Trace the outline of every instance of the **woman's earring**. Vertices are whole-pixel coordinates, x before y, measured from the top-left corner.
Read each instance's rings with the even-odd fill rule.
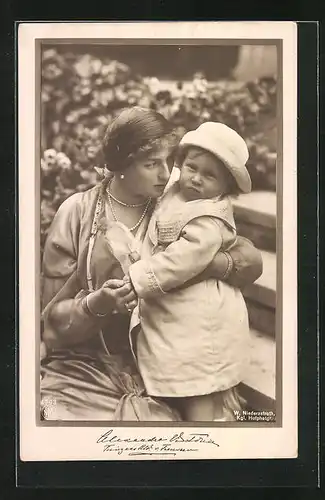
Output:
[[[125,179],[124,178],[124,174],[121,174],[120,177],[121,180]]]

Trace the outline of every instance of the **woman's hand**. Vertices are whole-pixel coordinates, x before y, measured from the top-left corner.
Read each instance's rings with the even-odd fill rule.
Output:
[[[261,252],[255,247],[251,241],[243,237],[238,237],[236,243],[229,252],[228,252],[233,261],[233,267],[232,271],[229,275],[227,282],[233,286],[240,288],[253,283],[262,275],[263,269],[263,262]]]
[[[263,271],[263,263],[261,254],[259,250],[255,248],[251,241],[238,235],[236,242],[231,249],[227,252],[232,262],[229,270],[229,262],[227,257],[224,253],[220,252],[217,254],[214,260],[207,270],[210,274],[210,277],[214,277],[224,281],[237,288],[242,288],[256,281],[261,275]]]
[[[115,310],[122,313],[131,312],[127,310],[133,306],[134,294],[131,283],[116,279],[110,279],[104,283],[100,289],[93,292],[88,296],[88,306],[91,312],[95,315],[101,316],[106,315]]]

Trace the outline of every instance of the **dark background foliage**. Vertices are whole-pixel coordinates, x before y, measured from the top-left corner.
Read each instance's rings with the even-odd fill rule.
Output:
[[[154,108],[171,120],[179,136],[205,121],[221,121],[234,128],[246,139],[250,152],[248,166],[252,179],[254,189],[276,190],[276,78],[264,77],[248,82],[240,82],[233,78],[232,71],[238,59],[238,47],[219,47],[219,53],[213,46],[215,58],[212,66],[211,47],[196,47],[190,60],[187,48],[159,47],[159,57],[157,61],[157,48],[147,47],[145,57],[138,57],[145,47],[117,46],[110,48],[109,58],[102,46],[65,46],[43,47],[42,54],[41,104],[41,120],[42,124],[41,143],[42,154],[41,230],[43,247],[48,228],[59,205],[72,193],[87,189],[96,183],[98,179],[94,168],[104,131],[114,116],[124,107],[138,105]],[[139,71],[147,72],[149,67],[155,76],[142,77]],[[111,57],[119,57],[123,62]]]

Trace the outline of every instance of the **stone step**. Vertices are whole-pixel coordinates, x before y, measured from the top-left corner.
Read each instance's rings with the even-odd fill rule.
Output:
[[[237,234],[246,238],[253,242],[256,247],[260,249],[269,251],[276,252],[276,233],[275,229],[273,229],[246,223],[237,219],[236,220]]]
[[[277,279],[276,266],[276,254],[271,252],[261,251],[263,263],[263,273],[253,284],[246,286],[243,290],[243,294],[246,299],[250,299],[266,307],[275,309],[276,305],[276,283]]]
[[[276,325],[276,318],[275,309],[267,307],[256,302],[246,298],[246,303],[248,312],[250,327],[260,331],[269,336],[275,339]]]
[[[247,371],[246,377],[240,387],[240,392],[246,400],[249,407],[256,410],[264,410],[275,409],[276,391],[276,346],[275,341],[257,330],[251,329],[250,334],[250,355],[251,359],[250,366]]]
[[[263,272],[260,278],[254,283],[245,287],[242,291],[246,302],[251,327],[263,332],[268,335],[275,337],[276,317],[276,282],[277,278],[276,273],[276,254],[271,252],[261,251],[263,262]]]
[[[238,234],[248,238],[259,248],[276,252],[276,195],[274,192],[260,191],[255,191],[248,194],[242,194],[232,200],[234,209],[235,218]]]
[[[254,225],[261,226],[267,228],[276,229],[276,193],[268,191],[252,191],[251,193],[245,194],[241,194],[232,200],[235,217],[238,219]]]

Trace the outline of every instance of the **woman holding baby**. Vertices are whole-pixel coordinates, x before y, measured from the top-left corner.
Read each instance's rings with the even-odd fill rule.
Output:
[[[168,182],[173,186],[179,176],[179,171],[174,165],[180,149],[169,122],[160,114],[152,110],[135,107],[123,111],[110,125],[103,141],[102,152],[106,173],[102,182],[85,192],[74,194],[61,205],[54,219],[45,245],[43,265],[43,327],[42,340],[46,347],[46,354],[41,365],[41,402],[42,418],[51,420],[96,421],[133,420],[142,421],[181,421],[193,415],[193,419],[212,420],[232,419],[230,413],[221,411],[223,407],[236,409],[240,403],[235,390],[241,378],[236,367],[228,378],[231,392],[216,407],[216,416],[209,400],[209,409],[196,405],[190,410],[182,404],[182,391],[173,393],[171,384],[166,392],[148,390],[141,373],[143,368],[149,383],[148,367],[153,365],[142,361],[144,351],[148,352],[148,344],[143,344],[138,358],[138,335],[141,342],[141,300],[156,303],[161,299],[155,295],[159,286],[146,267],[142,276],[138,258],[142,257],[144,263],[162,249],[159,241],[152,242],[158,212],[164,199]],[[229,224],[222,234],[230,244],[226,247],[216,243],[215,252],[206,250],[197,271],[178,273],[178,279],[166,290],[160,290],[160,294],[181,293],[209,280],[220,283],[235,296],[235,290],[256,280],[262,272],[261,256],[250,242],[242,238],[234,239],[235,231],[229,218]],[[168,332],[175,336],[175,326],[160,318],[164,331],[164,350],[168,342]],[[193,241],[196,233],[188,230],[193,217],[186,221],[173,243],[185,238],[184,227]],[[193,385],[189,395],[199,397],[209,388]],[[231,193],[239,187],[232,175],[225,174]],[[215,227],[216,241],[221,241],[219,223],[208,228]],[[233,358],[226,355],[228,367],[237,365]],[[172,268],[164,270],[159,266],[159,274],[165,277]],[[215,380],[218,376],[216,370],[211,392],[218,390]],[[209,217],[223,219],[213,209]],[[189,339],[196,334],[195,330],[187,332]],[[159,353],[159,344],[155,340],[154,351]],[[194,219],[204,217],[202,212],[195,215]],[[132,282],[132,269],[138,270]],[[173,352],[173,356],[181,358],[182,353]],[[247,321],[242,310],[243,322]],[[196,203],[195,199],[184,202]]]

